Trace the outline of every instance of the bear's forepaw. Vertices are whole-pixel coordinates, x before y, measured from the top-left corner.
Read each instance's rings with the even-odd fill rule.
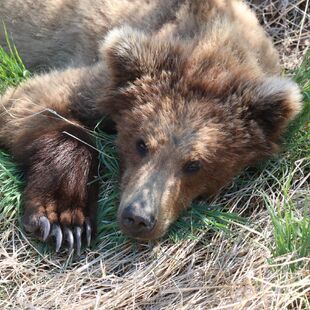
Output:
[[[77,255],[80,255],[83,239],[88,247],[96,231],[95,221],[98,196],[98,182],[94,179],[97,173],[98,164],[97,153],[91,146],[85,135],[78,130],[64,129],[60,131],[47,133],[37,138],[25,147],[25,158],[23,162],[26,166],[26,186],[24,192],[24,210],[23,223],[26,231],[34,234],[43,242],[55,241],[56,252],[60,251],[61,245],[66,245],[70,254],[74,249]]]

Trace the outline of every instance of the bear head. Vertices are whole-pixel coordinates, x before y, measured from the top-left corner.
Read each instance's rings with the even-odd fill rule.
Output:
[[[118,135],[117,140],[121,161],[121,195],[118,217],[122,230],[130,236],[140,239],[154,239],[163,235],[169,226],[183,210],[189,207],[194,198],[204,195],[214,195],[244,168],[270,156],[277,151],[280,138],[289,121],[301,110],[301,96],[298,87],[290,80],[275,76],[268,76],[260,70],[257,60],[241,50],[236,52],[227,42],[220,45],[208,41],[201,43],[201,37],[195,38],[164,37],[157,34],[150,34],[128,27],[111,30],[102,46],[103,58],[110,72],[112,87],[111,114],[117,126]]]

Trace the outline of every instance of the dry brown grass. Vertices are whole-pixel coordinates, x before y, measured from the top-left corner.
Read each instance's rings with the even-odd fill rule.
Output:
[[[309,158],[300,158],[296,162],[284,157],[280,167],[278,163],[269,166],[240,188],[229,189],[213,201],[213,205],[224,204],[232,211],[248,216],[248,224],[230,223],[231,233],[203,231],[194,239],[175,242],[165,239],[155,243],[137,245],[127,240],[115,245],[110,235],[101,240],[95,251],[90,251],[76,261],[71,257],[40,253],[23,233],[15,219],[0,218],[0,309],[239,309],[275,310],[290,309],[310,309],[310,258],[299,258],[293,253],[272,259],[272,249],[274,245],[272,222],[262,197],[267,197],[275,206],[284,199],[278,182],[270,183],[271,179],[277,179],[281,172],[284,179],[289,176],[293,179],[287,195],[293,201],[301,201],[303,205],[309,202]],[[288,70],[298,66],[309,44],[309,14],[306,10],[310,0],[299,1],[271,0],[251,2],[261,2],[257,9],[267,30],[274,38],[280,51],[283,64]]]
[[[269,35],[271,36],[280,53],[281,58],[281,62],[284,68],[289,69],[294,69],[300,65],[310,45],[310,5],[309,0],[249,0],[251,7],[255,10],[260,21]]]
[[[295,252],[272,260],[273,230],[270,215],[264,206],[262,197],[268,197],[276,203],[282,200],[283,196],[277,184],[268,184],[272,178],[276,178],[280,167],[275,163],[256,175],[255,179],[238,189],[228,190],[212,202],[216,205],[224,202],[231,210],[249,216],[247,225],[232,223],[230,233],[207,231],[198,235],[194,240],[185,240],[175,243],[165,239],[156,243],[135,245],[128,240],[116,246],[111,244],[113,238],[106,236],[94,252],[89,252],[78,261],[74,262],[71,257],[55,255],[43,255],[35,250],[14,222],[7,223],[7,229],[1,232],[0,253],[1,262],[0,275],[0,283],[1,309],[237,309],[277,310],[288,309],[308,309],[310,289],[310,258],[297,258]],[[303,201],[309,199],[308,175],[303,172],[310,165],[305,158],[295,162],[290,169],[287,161],[283,158],[282,165],[289,170],[283,175],[284,179],[291,177],[293,181],[288,193],[289,199]],[[294,264],[299,267],[292,270]]]

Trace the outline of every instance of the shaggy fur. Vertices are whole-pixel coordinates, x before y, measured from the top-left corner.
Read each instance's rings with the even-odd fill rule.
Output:
[[[16,1],[6,0],[0,9],[0,15],[28,67],[37,70],[47,67],[59,68],[47,74],[38,75],[16,89],[9,89],[0,102],[0,141],[23,163],[27,163],[28,179],[25,198],[26,217],[47,215],[50,222],[66,225],[81,225],[89,209],[86,197],[90,196],[85,184],[94,174],[90,168],[95,156],[82,142],[73,142],[70,136],[65,137],[62,133],[78,128],[75,133],[79,140],[85,141],[85,130],[103,115],[109,115],[115,122],[118,134],[117,142],[121,158],[122,174],[121,185],[122,193],[118,215],[121,228],[131,236],[142,239],[154,239],[163,235],[182,210],[186,209],[194,198],[203,195],[213,195],[245,167],[268,157],[277,151],[280,137],[289,122],[301,110],[301,97],[298,87],[292,82],[279,76],[278,55],[253,14],[243,2],[231,0],[158,0],[154,1],[130,0],[50,0],[46,1],[20,0]],[[35,182],[47,172],[41,164],[48,161],[48,171],[58,164],[56,157],[63,163],[63,176],[72,186],[69,190],[59,182]],[[135,210],[134,220],[139,217],[136,228],[132,228],[133,217],[123,219],[129,207]],[[85,193],[83,207],[73,204],[76,192]],[[45,201],[48,196],[53,196],[52,217]],[[62,215],[63,211],[71,216],[64,221]],[[56,189],[61,191],[61,200],[55,193]],[[38,202],[38,192],[45,196]],[[56,169],[54,177],[58,180],[58,173]],[[4,45],[3,32],[0,41]],[[74,173],[76,165],[80,173]],[[75,220],[77,213],[82,214]],[[78,176],[84,172],[85,177]]]

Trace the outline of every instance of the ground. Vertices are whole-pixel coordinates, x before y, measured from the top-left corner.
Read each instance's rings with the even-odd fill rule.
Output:
[[[119,232],[115,219],[118,193],[117,188],[117,160],[112,138],[97,131],[98,148],[106,151],[101,156],[102,162],[109,168],[102,175],[101,184],[100,209],[98,221],[98,237],[91,250],[86,250],[80,258],[68,257],[66,253],[56,254],[50,249],[26,235],[20,225],[22,174],[5,152],[0,152],[0,309],[128,309],[282,309],[310,309],[310,187],[309,183],[310,169],[310,127],[309,123],[310,99],[310,54],[308,49],[310,32],[309,1],[251,1],[261,5],[255,7],[265,28],[273,37],[281,56],[281,61],[287,75],[292,75],[304,90],[305,110],[285,135],[283,153],[264,164],[249,169],[236,179],[232,185],[211,201],[200,203],[187,212],[172,228],[167,236],[156,242],[140,244],[126,238]],[[0,91],[8,85],[13,85],[29,75],[16,55],[8,57],[0,49]]]

